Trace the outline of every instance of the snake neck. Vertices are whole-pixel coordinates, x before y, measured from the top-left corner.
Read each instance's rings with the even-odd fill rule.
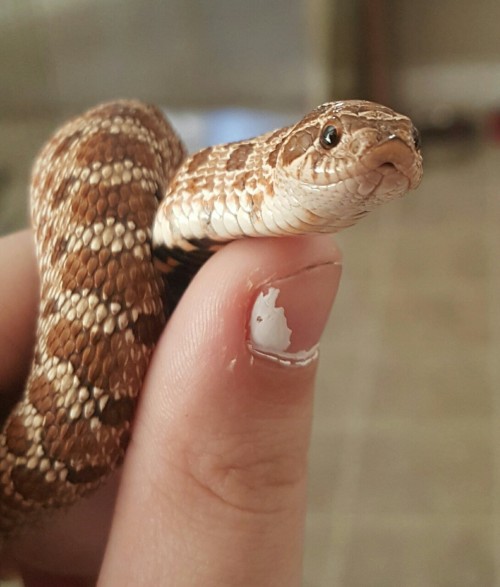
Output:
[[[157,249],[163,248],[191,252],[201,249],[214,251],[229,241],[250,236],[269,236],[275,228],[266,216],[269,204],[275,195],[275,167],[278,152],[287,129],[281,129],[252,139],[203,149],[186,159],[170,184],[158,211],[153,229],[153,246]]]
[[[192,279],[203,264],[219,249],[229,241],[250,236],[269,236],[269,230],[264,220],[269,201],[274,197],[275,162],[286,128],[252,139],[203,149],[186,159],[171,182],[157,212],[153,229],[153,251],[157,268],[164,278],[168,310],[172,311]]]

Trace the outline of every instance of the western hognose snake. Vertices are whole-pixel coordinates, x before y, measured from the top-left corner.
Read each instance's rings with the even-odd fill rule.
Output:
[[[294,125],[249,140],[206,148],[188,158],[181,141],[158,109],[133,101],[119,101],[102,105],[67,123],[44,147],[35,164],[32,185],[32,215],[41,280],[41,298],[32,368],[22,397],[3,424],[0,435],[0,541],[47,510],[67,506],[96,487],[121,463],[129,439],[134,409],[153,349],[171,311],[197,269],[221,244],[237,238],[304,234],[310,232],[334,232],[353,224],[369,210],[418,186],[423,171],[418,134],[409,119],[385,107],[361,100],[323,104]]]

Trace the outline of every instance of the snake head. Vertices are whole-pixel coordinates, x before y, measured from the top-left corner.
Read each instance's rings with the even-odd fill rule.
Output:
[[[320,231],[335,230],[353,223],[361,216],[381,203],[400,197],[408,191],[417,187],[422,177],[422,159],[418,132],[409,118],[381,105],[371,102],[354,100],[328,103],[321,105],[288,130],[277,157],[275,181],[276,193],[307,209],[311,215],[305,222],[316,223]]]

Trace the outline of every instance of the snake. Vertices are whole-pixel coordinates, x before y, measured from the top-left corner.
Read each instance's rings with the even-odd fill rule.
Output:
[[[387,107],[363,100],[330,101],[314,109],[295,124],[247,140],[207,147],[189,156],[180,138],[159,108],[133,100],[119,100],[97,106],[63,125],[42,148],[33,167],[31,186],[31,214],[40,279],[40,300],[32,364],[23,393],[0,426],[0,543],[54,511],[66,507],[95,490],[122,463],[131,435],[135,407],[157,340],[180,298],[199,268],[225,244],[239,238],[295,236],[313,233],[332,233],[353,225],[369,211],[417,187],[422,177],[421,137],[410,119]]]

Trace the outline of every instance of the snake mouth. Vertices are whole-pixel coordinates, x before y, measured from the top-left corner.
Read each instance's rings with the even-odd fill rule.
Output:
[[[362,161],[364,166],[370,171],[376,171],[384,176],[389,176],[395,174],[405,177],[409,184],[408,188],[412,189],[418,185],[420,177],[417,164],[415,166],[415,152],[407,143],[393,134],[391,137],[374,147],[364,156]]]
[[[401,196],[409,190],[416,188],[420,182],[421,176],[421,161],[419,153],[406,142],[395,135],[392,135],[383,141],[372,147],[361,157],[356,169],[358,196],[366,209],[371,209],[381,203]]]
[[[383,173],[390,173],[396,171],[397,171],[397,169],[394,163],[390,162],[387,162],[380,165],[378,169]]]

